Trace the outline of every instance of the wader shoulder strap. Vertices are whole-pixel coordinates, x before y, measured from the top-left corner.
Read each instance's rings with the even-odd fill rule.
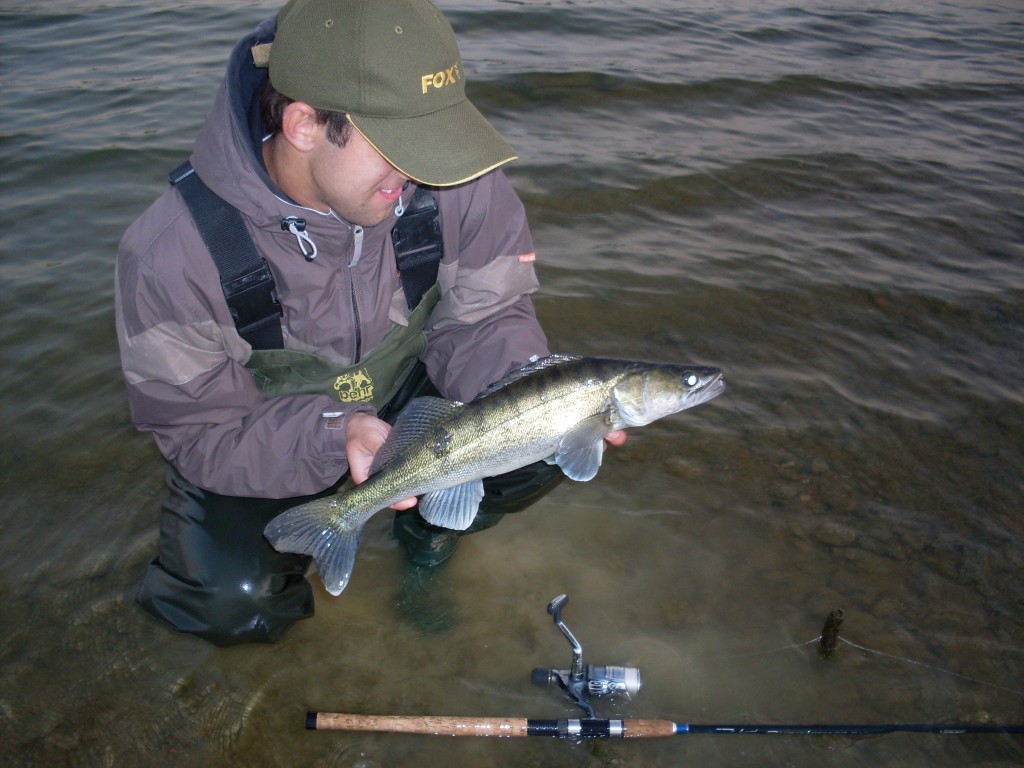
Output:
[[[242,220],[240,212],[209,189],[187,161],[170,173],[169,180],[180,192],[217,267],[227,304],[240,336],[255,349],[278,349],[284,347],[281,323],[282,309],[276,294],[276,285],[268,264],[258,251]]]
[[[438,215],[438,205],[433,193],[418,186],[409,205],[392,229],[392,242],[395,250],[397,266],[409,309],[415,309],[422,297],[437,281],[439,265],[443,255],[443,245]]]
[[[180,192],[218,269],[224,294],[239,334],[255,349],[280,349],[284,347],[281,325],[282,308],[278,300],[273,275],[265,259],[261,256],[244,225],[239,211],[210,190],[194,171],[188,161],[169,173],[169,180]],[[436,281],[443,250],[436,198],[427,190],[418,187],[409,205],[392,230],[397,265],[409,308],[414,309]]]

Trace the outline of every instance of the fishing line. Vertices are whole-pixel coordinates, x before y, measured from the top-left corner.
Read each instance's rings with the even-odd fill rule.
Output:
[[[1024,697],[1024,690],[1019,690],[976,678],[907,657],[895,655],[861,645],[841,636],[836,636],[839,641],[851,647],[861,651],[895,661],[903,662],[921,667],[939,673],[1015,695]],[[754,658],[803,648],[807,646],[820,643],[822,639],[820,635],[807,641],[767,650],[738,654],[723,654],[711,656],[710,658],[727,660],[732,659]]]
[[[820,642],[821,635],[810,640],[801,643],[797,643],[772,649],[760,651],[755,651],[738,654],[718,654],[709,656],[708,658],[729,660],[730,659],[752,658],[769,655],[802,648],[806,646]]]
[[[897,661],[901,661],[967,681],[989,687],[1018,696],[1024,696],[1024,691],[1010,688],[969,676],[912,659],[908,657],[902,657],[869,648],[850,641],[840,636],[838,640],[856,649],[873,654]]]

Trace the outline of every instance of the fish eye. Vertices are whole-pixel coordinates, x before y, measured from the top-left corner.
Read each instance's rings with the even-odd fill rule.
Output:
[[[690,373],[684,376],[684,381],[688,387],[692,387],[697,384],[698,378],[694,373]]]

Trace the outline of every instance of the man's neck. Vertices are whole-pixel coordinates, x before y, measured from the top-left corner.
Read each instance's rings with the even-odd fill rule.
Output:
[[[270,179],[290,198],[301,206],[326,212],[330,209],[312,195],[309,189],[308,176],[303,165],[304,159],[278,133],[263,142],[261,147],[263,161]]]

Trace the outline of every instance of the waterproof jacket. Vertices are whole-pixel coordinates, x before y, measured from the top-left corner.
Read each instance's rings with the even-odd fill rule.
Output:
[[[264,396],[245,367],[252,349],[238,334],[228,310],[215,265],[179,193],[171,187],[130,226],[119,245],[116,273],[116,322],[133,423],[141,430],[153,432],[160,451],[186,478],[200,487],[225,495],[282,498],[315,493],[333,484],[347,471],[343,429],[326,429],[323,413],[373,412],[367,404],[341,404],[327,395]],[[353,226],[334,213],[299,207],[271,181],[262,160],[258,95],[267,71],[254,67],[250,47],[273,39],[274,19],[270,19],[237,44],[226,75],[189,158],[200,178],[217,194],[240,210],[249,233],[273,272],[283,313],[284,348],[314,353],[343,367],[360,362],[396,324],[405,324],[409,313],[396,268],[390,234],[396,215],[373,227]],[[442,295],[427,324],[427,345],[422,357],[431,379],[446,397],[466,401],[511,370],[548,351],[529,296],[537,288],[532,241],[521,202],[501,171],[493,171],[470,183],[436,191],[444,249],[438,277]],[[281,228],[287,216],[306,220],[303,237]],[[401,197],[407,206],[415,189],[410,184]],[[317,258],[307,259],[315,244]]]

